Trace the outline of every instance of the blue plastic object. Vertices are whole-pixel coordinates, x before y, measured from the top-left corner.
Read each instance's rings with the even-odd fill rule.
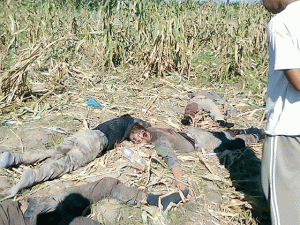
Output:
[[[101,108],[103,108],[103,104],[102,106],[101,103],[97,101],[92,98],[90,98],[90,97],[86,99],[88,100],[84,102],[89,106]]]

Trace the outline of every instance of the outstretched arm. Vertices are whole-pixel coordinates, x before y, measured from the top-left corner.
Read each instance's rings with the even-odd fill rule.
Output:
[[[174,183],[176,188],[181,189],[179,190],[183,190],[185,189],[185,185],[181,182],[182,178],[181,174],[181,170],[180,166],[174,166],[171,170],[173,174],[175,179]]]
[[[286,70],[284,71],[285,75],[289,81],[293,86],[296,90],[300,91],[300,69],[289,69],[291,70]]]
[[[174,181],[175,187],[181,190],[183,190],[185,189],[185,185],[181,182],[182,178],[181,174],[180,161],[177,157],[174,150],[170,147],[166,146],[166,142],[165,145],[160,145],[155,148],[158,155],[161,156],[168,166],[169,168],[172,172],[175,179]]]

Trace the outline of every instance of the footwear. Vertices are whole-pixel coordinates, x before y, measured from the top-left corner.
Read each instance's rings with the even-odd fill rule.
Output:
[[[180,200],[181,202],[181,197],[179,193],[177,192],[178,193],[174,193],[165,197],[161,198],[161,203],[163,207],[163,210],[165,210],[171,202],[175,203],[176,205]],[[147,195],[147,204],[152,205],[158,206],[159,199],[160,195],[148,194]],[[189,189],[187,188],[185,188],[182,192],[185,197],[187,197],[188,193],[189,193]]]
[[[229,123],[223,120],[217,120],[217,121],[221,127],[225,127],[230,128],[234,126],[234,124],[233,123]]]
[[[183,125],[190,125],[190,124],[192,120],[193,119],[189,116],[185,116],[181,121]]]
[[[261,139],[265,139],[266,135],[263,130],[258,128],[252,127],[250,128],[244,129],[245,134],[251,134],[256,137],[258,141],[263,140]]]

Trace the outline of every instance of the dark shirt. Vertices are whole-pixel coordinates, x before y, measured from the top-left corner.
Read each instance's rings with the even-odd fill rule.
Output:
[[[108,144],[106,150],[109,150],[114,148],[115,144],[119,143],[128,138],[130,130],[133,124],[137,122],[139,120],[129,116],[121,116],[123,117],[116,118],[112,120],[110,120],[100,124],[95,128],[92,130],[98,130],[104,133],[106,136],[108,140]]]

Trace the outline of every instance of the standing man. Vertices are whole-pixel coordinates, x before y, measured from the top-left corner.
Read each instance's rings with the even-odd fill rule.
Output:
[[[270,12],[275,14],[268,24],[269,50],[269,77],[267,89],[267,97],[266,101],[267,121],[266,131],[267,137],[265,141],[262,162],[262,182],[265,195],[270,202],[272,225],[284,224],[288,225],[295,224],[300,224],[300,120],[300,29],[299,23],[300,19],[300,1],[292,0],[263,0],[264,7]]]

